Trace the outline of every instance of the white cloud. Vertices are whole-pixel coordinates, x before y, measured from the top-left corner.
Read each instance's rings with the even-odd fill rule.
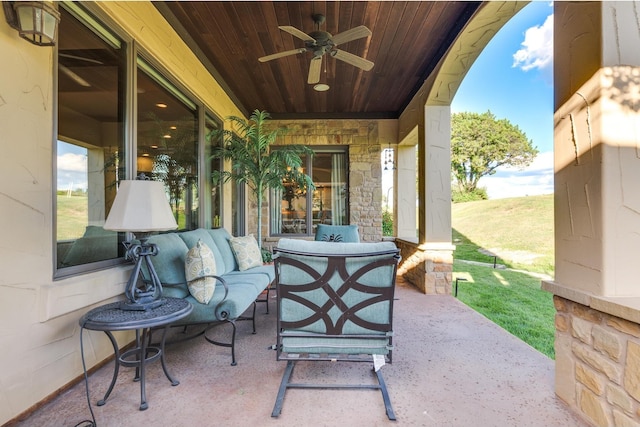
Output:
[[[490,199],[495,199],[513,197],[519,197],[546,194],[552,194],[554,191],[554,175],[553,152],[544,152],[538,154],[530,166],[522,170],[518,170],[517,168],[507,167],[498,168],[496,174],[481,178],[479,185],[485,188]]]
[[[83,154],[66,153],[57,157],[57,188],[63,190],[80,188],[85,190],[87,187],[87,156]]]
[[[514,60],[513,67],[520,67],[524,72],[536,68],[541,69],[550,68],[553,62],[553,15],[549,15],[541,26],[530,27],[525,31],[524,40],[521,44],[522,48],[513,55]]]
[[[62,170],[72,172],[87,172],[87,156],[82,154],[67,153],[57,157],[57,164],[58,170]]]

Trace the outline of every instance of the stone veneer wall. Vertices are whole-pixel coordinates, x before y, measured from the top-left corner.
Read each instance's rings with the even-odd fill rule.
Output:
[[[556,393],[575,410],[599,426],[636,427],[640,426],[640,325],[593,309],[554,295],[554,302],[556,310]]]
[[[398,270],[398,274],[415,286],[421,291],[426,294],[451,294],[452,284],[453,258],[453,248],[441,249],[429,249],[415,243],[406,241],[399,239],[395,239],[396,246],[400,249],[402,258]]]
[[[378,135],[378,122],[374,120],[269,120],[269,127],[282,127],[287,129],[286,135],[280,138],[275,145],[297,144],[309,146],[341,146],[348,145],[349,201],[349,224],[358,224],[361,241],[377,242],[382,240],[382,213],[381,146]],[[265,247],[270,248],[279,238],[269,238],[269,218],[268,197],[264,197],[262,234],[265,239]],[[256,230],[256,215],[251,215],[248,219],[249,230]],[[250,213],[255,212],[255,201],[250,199]]]

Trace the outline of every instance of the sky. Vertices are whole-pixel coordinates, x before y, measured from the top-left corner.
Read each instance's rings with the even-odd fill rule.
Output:
[[[504,26],[489,43],[472,66],[455,95],[451,107],[452,113],[467,111],[481,113],[489,110],[499,119],[507,119],[522,130],[540,153],[528,168],[522,170],[504,167],[498,168],[496,174],[480,178],[479,187],[485,187],[490,199],[553,193],[553,5],[547,1],[534,1],[526,6]]]

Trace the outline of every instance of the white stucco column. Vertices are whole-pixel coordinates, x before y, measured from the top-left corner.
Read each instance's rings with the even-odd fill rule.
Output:
[[[554,8],[554,63],[555,113],[554,117],[555,221],[555,280],[543,282],[543,288],[553,293],[556,311],[556,394],[596,426],[640,425],[640,290],[637,264],[640,247],[640,6],[638,2],[602,2],[556,2]]]
[[[417,192],[416,188],[417,166],[416,150],[417,128],[397,146],[396,155],[396,175],[394,192],[396,192],[394,212],[396,212],[397,224],[396,237],[413,242],[417,242]]]
[[[556,3],[555,46],[555,67],[555,209],[556,249],[555,283],[578,294],[612,297],[640,297],[636,260],[640,250],[640,13],[638,2],[608,2]]]
[[[450,294],[451,288],[454,247],[451,243],[450,131],[450,106],[424,106],[416,127],[403,140],[400,146],[414,138],[418,148],[417,162],[415,158],[415,146],[400,153],[398,177],[398,206],[399,238],[396,242],[401,249],[404,258],[398,271],[406,279],[427,294]],[[415,196],[417,196],[418,210],[418,232],[417,243],[415,236],[415,225],[411,226],[406,219],[415,219],[408,210],[415,212]],[[418,177],[418,191],[412,193],[409,188],[414,181]],[[414,233],[407,237],[399,233]],[[415,176],[409,174],[415,171]]]
[[[425,173],[424,188],[422,189],[419,216],[421,227],[419,227],[419,242],[433,245],[451,245],[451,143],[450,139],[451,131],[451,117],[450,106],[426,106],[424,112],[424,138],[419,138],[423,149],[419,150],[419,169]]]

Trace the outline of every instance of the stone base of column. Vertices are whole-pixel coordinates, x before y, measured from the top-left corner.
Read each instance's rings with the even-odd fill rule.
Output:
[[[605,426],[623,426],[640,425],[640,325],[555,295],[554,300],[556,311],[556,394],[574,410],[590,420],[596,425]]]
[[[396,246],[400,249],[402,258],[397,274],[426,294],[443,294],[450,295],[452,291],[453,254],[454,246],[449,244],[444,245],[420,244],[399,239],[395,239]]]

